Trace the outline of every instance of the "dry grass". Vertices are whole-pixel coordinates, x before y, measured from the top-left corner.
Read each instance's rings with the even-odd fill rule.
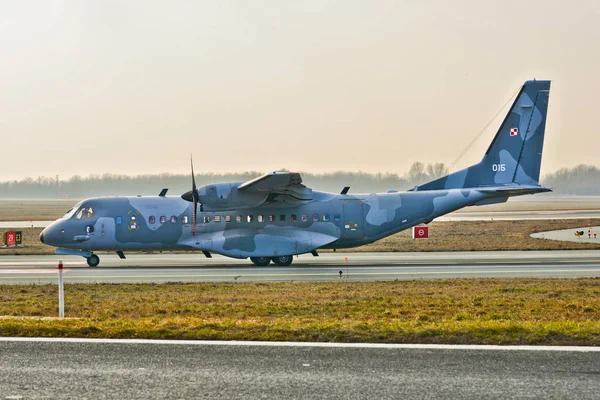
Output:
[[[600,249],[600,243],[581,243],[536,239],[529,237],[531,233],[560,229],[579,228],[592,225],[596,226],[600,225],[600,219],[588,219],[584,220],[540,220],[518,221],[474,221],[452,222],[434,222],[430,224],[430,238],[425,240],[412,240],[410,230],[388,237],[372,244],[345,251],[381,252],[382,251],[399,252],[428,251],[490,251],[513,250],[558,250],[581,249]],[[23,246],[16,248],[0,248],[0,255],[31,255],[54,254],[54,248],[43,244],[39,240],[40,228],[22,228],[24,239]]]
[[[0,199],[0,221],[40,221],[55,220],[59,218],[63,215],[76,204],[79,200],[67,199],[25,199],[21,200],[5,199]]]
[[[600,249],[600,243],[583,243],[536,239],[529,236],[533,233],[564,229],[570,229],[600,225],[600,219],[581,219],[577,220],[531,220],[509,221],[472,221],[450,222],[431,222],[430,227],[430,239],[412,240],[410,230],[399,233],[371,244],[354,249],[354,251],[398,251],[402,252],[425,251],[491,251],[514,250],[557,250],[580,249]]]
[[[568,345],[600,345],[600,279],[582,279],[487,279],[396,282],[271,283],[217,284],[74,284],[66,285],[66,315],[79,319],[63,320],[12,318],[0,318],[0,336],[38,336],[197,339],[420,343],[541,344]],[[57,312],[56,287],[51,285],[31,286],[3,285],[0,289],[0,315],[54,317]]]
[[[18,247],[0,247],[0,255],[41,255],[54,254],[55,248],[41,243],[39,238],[42,228],[17,228],[16,230],[22,231],[23,237],[23,244]],[[9,227],[5,229],[0,229],[0,232],[12,230]]]
[[[562,211],[585,210],[600,210],[600,196],[533,196],[535,197],[510,198],[508,202],[489,205],[482,207],[467,207],[457,211],[458,213],[481,212],[487,212],[538,211]]]

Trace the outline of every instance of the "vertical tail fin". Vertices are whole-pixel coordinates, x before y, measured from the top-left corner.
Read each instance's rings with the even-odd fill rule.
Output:
[[[514,185],[539,185],[540,170],[550,86],[550,81],[540,81],[535,80],[525,82],[510,109],[493,140],[480,163],[417,187],[416,190],[436,190],[443,189]]]

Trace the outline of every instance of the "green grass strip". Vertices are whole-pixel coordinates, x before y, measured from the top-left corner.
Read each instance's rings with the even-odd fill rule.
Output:
[[[463,279],[430,281],[305,283],[301,282],[285,283],[103,284],[66,284],[66,320],[42,318],[57,316],[57,289],[55,285],[0,285],[0,336],[17,336],[137,338],[294,341],[417,343],[595,345],[600,345],[600,279]]]

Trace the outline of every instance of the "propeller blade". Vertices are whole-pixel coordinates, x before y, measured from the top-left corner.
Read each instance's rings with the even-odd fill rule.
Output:
[[[196,185],[194,172],[193,161],[192,156],[190,156],[191,167],[192,183],[192,190],[195,194],[196,193],[197,189]]]
[[[193,203],[192,212],[192,236],[196,236],[196,221],[198,201],[199,201],[198,196],[197,188],[195,180],[195,176],[194,172],[192,155],[190,155],[191,170],[192,180],[192,199]]]

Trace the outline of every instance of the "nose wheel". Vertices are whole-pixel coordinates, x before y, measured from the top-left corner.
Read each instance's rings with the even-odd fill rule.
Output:
[[[87,263],[90,267],[94,267],[98,266],[100,262],[100,258],[97,255],[93,254],[89,257],[87,257]]]

